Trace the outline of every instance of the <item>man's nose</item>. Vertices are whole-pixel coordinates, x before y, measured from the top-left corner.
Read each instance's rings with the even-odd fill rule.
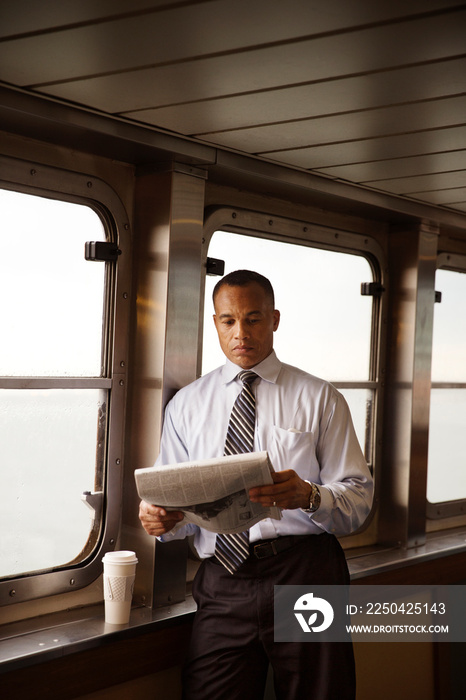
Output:
[[[239,339],[243,339],[247,337],[248,337],[248,335],[247,324],[243,322],[239,321],[236,326],[236,338]]]

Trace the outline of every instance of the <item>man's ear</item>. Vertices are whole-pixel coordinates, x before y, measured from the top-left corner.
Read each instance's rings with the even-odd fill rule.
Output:
[[[276,331],[279,325],[280,319],[280,311],[278,310],[274,310],[273,314],[274,318],[274,322],[273,329],[274,333]]]

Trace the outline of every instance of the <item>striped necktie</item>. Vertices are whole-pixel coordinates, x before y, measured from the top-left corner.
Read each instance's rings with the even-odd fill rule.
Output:
[[[244,453],[253,451],[254,445],[255,417],[255,398],[251,385],[258,375],[250,370],[244,370],[237,375],[243,383],[243,387],[235,402],[231,414],[225,443],[224,454],[229,455]],[[241,533],[224,535],[219,533],[216,539],[215,556],[232,575],[249,556],[249,530]]]

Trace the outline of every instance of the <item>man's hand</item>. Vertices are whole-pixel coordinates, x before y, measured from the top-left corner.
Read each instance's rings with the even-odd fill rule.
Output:
[[[259,503],[267,507],[275,505],[284,509],[308,508],[311,488],[307,482],[300,478],[295,471],[291,469],[272,473],[274,484],[252,488],[249,492],[249,497],[251,501]]]
[[[181,511],[167,511],[163,508],[141,501],[139,509],[139,517],[143,527],[149,535],[158,536],[162,535],[171,530],[176,524],[182,520],[184,516]]]

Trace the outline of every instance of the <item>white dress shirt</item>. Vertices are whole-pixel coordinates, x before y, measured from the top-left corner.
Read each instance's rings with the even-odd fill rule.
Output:
[[[311,516],[298,509],[283,509],[281,520],[265,519],[250,528],[250,542],[287,535],[319,534],[324,531],[338,535],[349,534],[362,524],[370,511],[373,491],[373,481],[356,436],[348,406],[344,398],[332,385],[297,368],[281,363],[274,352],[252,369],[260,377],[253,384],[256,400],[255,451],[267,451],[275,471],[294,469],[300,477],[320,485],[321,505]],[[222,456],[231,409],[243,385],[237,376],[241,368],[227,360],[226,364],[181,389],[167,405],[159,455],[156,464],[170,464]],[[194,534],[194,544],[201,558],[211,557],[214,553],[216,534],[188,523],[162,536],[162,542]]]

